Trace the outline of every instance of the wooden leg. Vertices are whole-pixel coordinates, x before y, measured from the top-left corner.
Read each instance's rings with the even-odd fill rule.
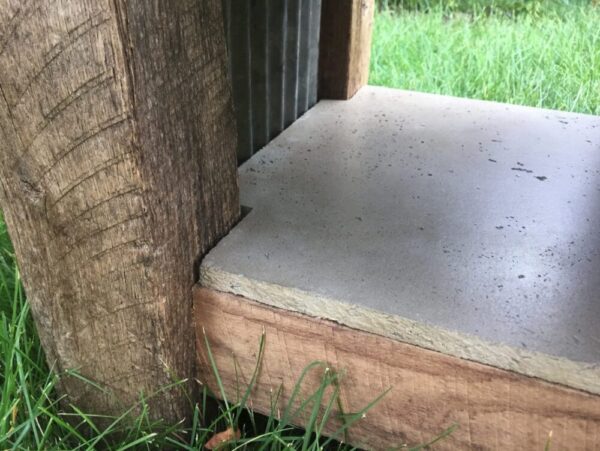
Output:
[[[319,74],[319,98],[344,100],[352,97],[368,80],[371,38],[375,5],[375,0],[322,0],[322,9],[320,39]]]
[[[235,148],[236,134],[229,86],[220,2],[148,2],[143,0],[45,1],[31,2],[9,0],[0,6],[0,200],[14,245],[29,300],[50,365],[57,370],[74,369],[109,390],[105,393],[75,379],[65,380],[62,388],[81,409],[97,413],[115,413],[137,401],[141,390],[147,396],[175,379],[188,377],[193,373],[194,340],[190,315],[194,267],[204,252],[232,227],[239,214]],[[180,389],[152,398],[153,416],[175,421],[185,414],[187,405]]]

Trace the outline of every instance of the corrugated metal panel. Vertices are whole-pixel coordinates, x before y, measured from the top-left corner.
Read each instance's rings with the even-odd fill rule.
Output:
[[[243,162],[272,139],[317,101],[317,82],[321,0],[223,0],[224,18],[228,44],[234,103],[238,127],[238,161]]]

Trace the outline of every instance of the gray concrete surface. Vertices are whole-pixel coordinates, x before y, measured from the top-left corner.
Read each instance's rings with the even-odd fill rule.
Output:
[[[379,88],[366,87],[350,101],[322,101],[245,164],[240,170],[242,203],[253,210],[203,261],[201,283],[277,306],[311,314],[443,352],[600,393],[600,117]]]

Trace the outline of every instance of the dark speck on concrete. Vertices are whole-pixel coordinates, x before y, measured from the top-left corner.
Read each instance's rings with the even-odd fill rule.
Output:
[[[547,180],[547,177],[545,176],[536,176],[535,178],[541,181],[543,181]]]
[[[532,173],[534,171],[520,167],[514,167],[510,170],[524,172],[528,173]]]
[[[495,163],[497,163],[497,161],[493,159],[488,159],[488,161]]]
[[[524,279],[525,277],[525,275],[521,274],[519,275],[518,276],[519,279]]]

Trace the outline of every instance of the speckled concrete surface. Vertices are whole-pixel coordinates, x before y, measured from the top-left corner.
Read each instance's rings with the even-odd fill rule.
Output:
[[[242,203],[253,210],[203,261],[202,284],[275,305],[322,317],[440,351],[600,393],[600,117],[386,89],[366,87],[350,101],[322,101],[244,165],[240,170]]]

